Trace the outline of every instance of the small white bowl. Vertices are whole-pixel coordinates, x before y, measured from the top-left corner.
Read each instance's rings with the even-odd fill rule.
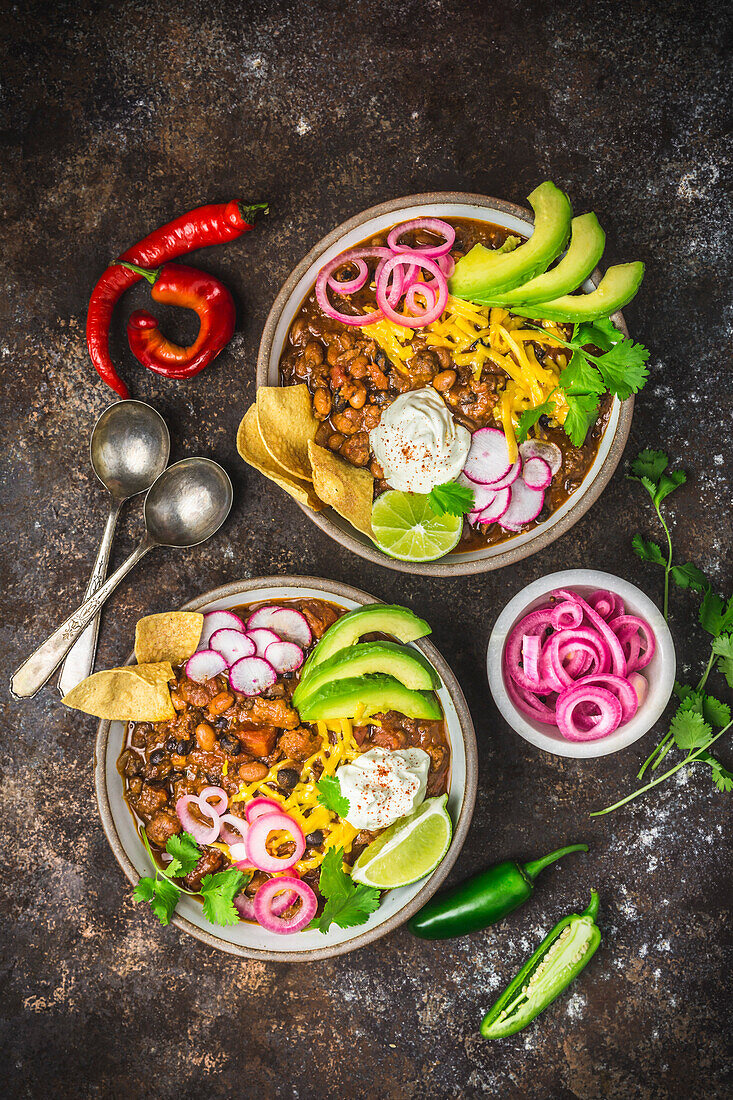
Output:
[[[490,637],[487,655],[487,671],[490,689],[500,712],[515,732],[534,745],[556,755],[578,758],[593,758],[611,754],[632,744],[649,731],[663,713],[673,690],[676,670],[676,658],[672,637],[663,615],[652,601],[633,584],[616,576],[595,570],[567,570],[548,575],[527,586],[510,601],[499,616]],[[607,589],[621,597],[628,613],[642,618],[650,625],[656,640],[656,648],[652,661],[641,671],[649,683],[648,695],[632,719],[607,736],[595,741],[576,742],[565,739],[556,728],[523,715],[516,707],[507,693],[502,667],[502,659],[507,637],[520,619],[543,604],[551,592],[559,588],[571,588],[584,597],[598,589]]]

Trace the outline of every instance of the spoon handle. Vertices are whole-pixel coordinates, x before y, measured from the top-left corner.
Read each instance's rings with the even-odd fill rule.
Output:
[[[16,698],[28,698],[34,696],[49,678],[92,618],[97,615],[108,597],[143,556],[156,544],[146,535],[138,546],[126,560],[92,596],[85,600],[82,605],[15,671],[10,683],[11,694]]]
[[[61,695],[65,695],[93,671],[100,621],[100,616],[96,614],[67,654],[58,679],[58,689]],[[99,549],[85,595],[85,600],[92,596],[101,586],[106,578],[110,554],[121,503],[113,500],[110,505],[110,509]]]

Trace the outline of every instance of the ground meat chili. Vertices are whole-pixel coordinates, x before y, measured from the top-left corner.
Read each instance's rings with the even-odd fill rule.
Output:
[[[286,796],[301,782],[300,766],[324,744],[315,724],[302,723],[290,701],[299,681],[299,673],[284,674],[261,696],[247,697],[230,689],[225,675],[200,684],[189,681],[179,666],[170,692],[177,716],[168,722],[129,722],[124,748],[116,764],[123,780],[124,796],[139,828],[144,829],[154,854],[164,867],[162,853],[169,838],[183,831],[174,807],[182,795],[197,795],[207,786],[223,787],[230,799],[228,812],[243,818],[246,801],[230,801],[245,787],[271,776],[256,792],[264,796],[273,793]],[[353,738],[363,753],[376,746],[389,750],[420,746],[430,757],[427,797],[447,792],[450,770],[450,750],[443,722],[412,720],[396,712],[387,712],[362,725],[353,724]],[[267,602],[297,609],[307,618],[315,642],[346,610],[328,601],[312,598]],[[198,891],[204,876],[224,869],[231,864],[225,852],[214,846],[201,846],[203,853],[193,871],[182,881],[187,890]],[[355,835],[345,859],[351,864],[378,833],[363,831]],[[306,834],[306,861],[325,851],[323,829]],[[303,872],[301,877],[317,892],[320,871],[317,867]],[[245,892],[253,894],[268,876],[256,871]],[[258,604],[231,608],[245,621]],[[335,743],[335,735],[329,731],[330,742]],[[382,636],[370,634],[369,641]]]
[[[370,333],[370,326],[352,328],[323,314],[312,289],[294,317],[280,361],[280,378],[283,385],[307,383],[312,396],[315,415],[321,423],[315,440],[357,466],[368,468],[375,479],[375,496],[389,488],[370,449],[369,431],[379,423],[382,409],[402,393],[430,385],[443,395],[455,419],[472,432],[485,426],[499,426],[493,412],[508,377],[501,368],[487,361],[476,379],[471,367],[456,364],[448,347],[429,348],[419,329],[412,340],[413,355],[404,369],[397,369]],[[577,490],[592,465],[610,415],[612,399],[607,393],[601,400],[599,414],[582,447],[574,446],[561,427],[552,426],[544,416],[534,434],[556,444],[562,453],[563,465],[546,492],[544,508],[536,520],[521,529],[526,532],[543,522]],[[499,248],[511,233],[502,227],[469,219],[445,218],[457,233],[451,256],[457,260],[479,242],[490,248]],[[496,523],[473,529],[466,520],[456,553],[479,549],[514,537]],[[375,295],[368,282],[363,289],[338,303],[344,313],[360,313],[375,309]],[[419,246],[436,242],[438,238],[423,230],[403,233],[401,243]],[[539,362],[563,354],[563,349],[537,344],[532,345]],[[361,243],[361,247],[386,245],[389,228]],[[573,326],[558,326],[570,338]]]

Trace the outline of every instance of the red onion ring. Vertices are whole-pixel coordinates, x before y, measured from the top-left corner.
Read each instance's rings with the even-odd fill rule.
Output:
[[[272,812],[258,818],[250,825],[246,840],[249,859],[261,870],[268,872],[283,871],[293,866],[302,856],[305,850],[305,838],[298,824],[288,815],[282,812],[276,813]],[[267,851],[266,844],[269,834],[277,829],[290,833],[295,843],[295,850],[290,856],[282,857],[273,856]]]
[[[446,278],[450,278],[454,272],[455,268],[455,262],[450,254],[444,254],[435,259]]]
[[[541,640],[538,634],[524,634],[522,641],[522,661],[524,672],[529,680],[539,684],[540,680],[539,664],[539,660],[541,649]]]
[[[555,690],[562,691],[577,679],[570,671],[564,660],[569,651],[572,660],[572,650],[576,648],[591,658],[591,663],[596,662],[593,671],[601,673],[606,672],[610,665],[610,651],[599,636],[586,628],[569,628],[557,632],[550,636],[544,647],[540,664],[540,672],[543,678],[556,684]]]
[[[575,601],[604,638],[608,644],[610,651],[612,671],[615,675],[626,676],[626,660],[619,639],[603,618],[579,595],[565,590],[559,590],[553,595],[562,597],[570,601]]]
[[[647,679],[640,672],[633,672],[629,677],[629,682],[633,688],[637,697],[639,706],[641,706],[645,700],[649,686]]]
[[[262,885],[255,896],[253,906],[255,917],[260,925],[268,931],[280,934],[291,934],[299,931],[306,927],[316,913],[318,904],[315,893],[306,883],[292,876],[273,878]],[[293,891],[301,900],[301,906],[293,916],[285,918],[274,914],[273,901],[277,894],[286,889]]]
[[[257,797],[246,804],[245,814],[246,820],[250,825],[257,819],[265,814],[272,812],[282,813],[282,805],[273,799],[264,797]]]
[[[621,716],[621,724],[628,722],[635,714],[638,709],[638,699],[634,688],[627,678],[618,676],[608,673],[595,673],[576,681],[572,688],[586,685],[593,686],[600,686],[612,692],[618,699],[622,709]]]
[[[228,797],[226,792],[223,788],[216,786],[209,786],[200,791],[198,797],[199,804],[205,814],[212,809],[220,816],[225,813],[228,806]],[[216,796],[218,800],[218,804],[212,804],[209,800],[212,796]]]
[[[378,257],[388,260],[392,255],[389,249],[382,247],[350,249],[327,263],[319,272],[315,286],[316,298],[320,307],[326,315],[347,325],[354,326],[364,326],[374,323],[382,318],[382,310],[360,315],[348,315],[340,312],[328,301],[327,286],[329,278],[344,263],[366,257]]]
[[[257,920],[254,909],[254,899],[249,897],[242,892],[234,898],[234,905],[239,913],[241,919],[249,921],[256,922]]]
[[[416,316],[421,317],[434,308],[437,300],[437,293],[431,283],[419,282],[414,282],[409,288],[405,295],[405,307]],[[425,305],[418,304],[417,299],[417,295],[422,295],[424,299]]]
[[[620,597],[608,590],[599,589],[588,597],[588,602],[599,615],[607,621],[616,616],[624,613],[624,607],[623,602]]]
[[[656,646],[654,636],[647,623],[640,617],[624,614],[611,620],[609,626],[617,636],[622,645],[631,638],[640,634],[643,647],[641,653],[637,655],[637,661],[634,671],[646,667],[653,657]]]
[[[403,223],[393,228],[388,236],[387,241],[389,247],[393,253],[418,252],[427,257],[439,257],[449,252],[455,241],[455,229],[446,222],[436,218],[416,218]],[[445,236],[445,241],[441,244],[433,246],[412,246],[399,244],[399,239],[405,232],[422,229]]]
[[[365,285],[368,275],[368,267],[364,260],[360,258],[347,261],[347,264],[355,266],[358,273],[355,277],[349,280],[341,281],[337,280],[332,276],[328,278],[327,283],[329,288],[336,293],[345,294],[356,293]]]
[[[434,261],[413,251],[405,251],[398,255],[394,255],[384,264],[376,284],[376,295],[377,303],[385,317],[395,323],[410,328],[417,328],[429,325],[440,317],[447,303],[448,293],[447,279]],[[395,311],[389,299],[388,290],[388,278],[396,267],[415,264],[432,275],[436,285],[437,293],[434,306],[418,317],[411,318]]]
[[[555,712],[550,708],[532,692],[520,686],[505,675],[505,684],[508,695],[518,710],[526,716],[550,725],[557,726]]]
[[[608,689],[582,684],[576,684],[558,697],[556,709],[558,729],[562,736],[571,741],[584,741],[600,739],[612,733],[621,724],[622,707],[618,698]],[[595,722],[586,712],[582,727],[573,714],[579,706],[587,703],[595,705],[601,717]]]
[[[220,819],[216,811],[211,807],[204,811],[197,796],[190,795],[184,795],[177,800],[175,810],[183,829],[191,834],[199,845],[210,845],[217,840],[220,830]],[[195,819],[188,808],[191,803],[195,804],[197,808],[204,816],[211,815],[212,825],[208,827]]]
[[[222,816],[220,820],[220,839],[229,846],[233,845],[246,844],[249,827],[245,820],[229,813]]]

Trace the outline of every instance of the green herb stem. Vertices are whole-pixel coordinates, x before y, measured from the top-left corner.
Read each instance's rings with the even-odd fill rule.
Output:
[[[648,783],[612,805],[599,811],[590,812],[590,816],[601,816],[621,807],[647,791],[660,784],[687,765],[696,762],[709,747],[730,728],[733,723],[732,721],[722,729],[702,746],[690,753],[680,762],[672,768]]]

